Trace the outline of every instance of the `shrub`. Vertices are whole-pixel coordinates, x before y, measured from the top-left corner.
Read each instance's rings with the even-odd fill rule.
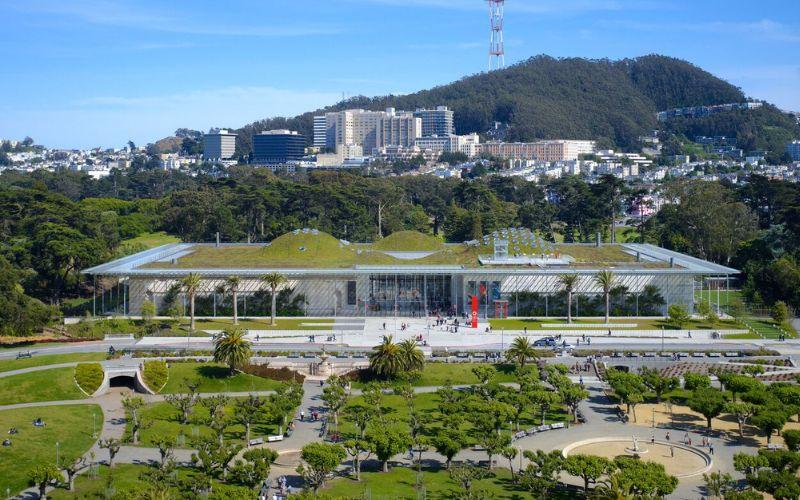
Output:
[[[160,392],[166,383],[168,378],[168,369],[166,361],[156,360],[144,362],[143,377],[145,382],[149,388],[155,392]]]
[[[102,383],[104,376],[103,367],[98,363],[81,363],[76,366],[75,371],[75,380],[78,385],[86,394],[91,395],[99,388]]]
[[[788,316],[788,308],[786,304],[782,301],[777,301],[772,307],[771,312],[771,316],[774,322],[779,325],[783,324],[787,320]]]
[[[265,364],[261,365],[254,365],[247,365],[241,370],[245,373],[260,377],[284,382],[295,381],[299,383],[303,383],[305,376],[287,367],[279,368],[281,369],[272,368]]]

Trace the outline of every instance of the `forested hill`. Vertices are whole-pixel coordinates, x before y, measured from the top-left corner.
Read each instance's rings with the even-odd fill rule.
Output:
[[[454,109],[457,133],[485,132],[494,121],[507,122],[511,127],[507,139],[524,141],[545,138],[604,139],[607,144],[623,148],[637,148],[637,137],[659,127],[654,114],[660,110],[676,107],[740,102],[746,99],[740,89],[685,61],[658,55],[650,55],[617,61],[574,58],[557,59],[546,56],[537,56],[503,70],[469,76],[449,84],[403,96],[355,97],[325,109],[291,118],[277,118],[259,121],[240,129],[241,152],[250,152],[250,135],[265,129],[286,127],[298,130],[312,138],[312,114],[324,111],[357,107],[369,109],[395,108],[408,110],[445,104]],[[770,105],[765,113],[769,122],[776,121],[780,113]]]

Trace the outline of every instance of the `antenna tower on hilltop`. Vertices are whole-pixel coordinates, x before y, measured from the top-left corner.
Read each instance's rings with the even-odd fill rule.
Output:
[[[505,0],[487,0],[489,7],[490,29],[489,62],[489,71],[504,68],[505,64],[504,59],[503,25],[504,23],[504,6]]]

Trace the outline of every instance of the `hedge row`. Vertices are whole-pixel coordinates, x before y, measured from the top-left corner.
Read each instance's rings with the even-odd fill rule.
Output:
[[[274,380],[285,382],[295,381],[299,383],[303,383],[305,376],[287,367],[279,368],[281,369],[272,368],[265,364],[261,365],[252,365],[252,364],[244,367],[242,371],[248,374]]]
[[[152,360],[144,363],[143,377],[145,382],[150,389],[157,393],[161,391],[167,382],[169,373],[166,361],[158,360]]]
[[[78,385],[86,394],[91,395],[99,388],[102,383],[104,376],[102,365],[98,363],[81,363],[76,366],[75,371],[75,380]]]

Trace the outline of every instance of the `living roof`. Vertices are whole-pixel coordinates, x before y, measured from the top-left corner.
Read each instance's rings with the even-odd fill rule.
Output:
[[[352,244],[322,232],[297,231],[280,236],[267,245],[260,244],[246,245],[239,244],[218,246],[207,244],[184,245],[172,258],[153,259],[137,267],[148,269],[217,269],[240,268],[293,268],[351,268],[355,266],[462,266],[466,268],[490,268],[498,266],[482,266],[478,260],[480,255],[491,255],[494,249],[493,245],[480,242],[471,244],[446,244],[432,236],[412,231],[401,231],[373,243]],[[571,261],[569,267],[574,268],[623,266],[641,268],[668,267],[664,261],[646,261],[638,262],[634,252],[622,245],[611,244],[598,246],[574,244],[558,244],[553,248],[557,256],[569,256]],[[536,247],[518,246],[509,252],[533,256],[538,255]],[[504,268],[529,266],[500,266]]]

